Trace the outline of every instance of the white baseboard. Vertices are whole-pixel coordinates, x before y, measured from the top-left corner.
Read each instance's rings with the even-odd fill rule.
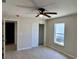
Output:
[[[27,49],[31,49],[33,47],[26,47],[28,48],[23,48],[17,49],[17,51],[26,50]]]
[[[78,58],[74,56],[65,52],[54,47],[52,47],[46,46],[55,50],[68,56],[74,59],[76,59]]]

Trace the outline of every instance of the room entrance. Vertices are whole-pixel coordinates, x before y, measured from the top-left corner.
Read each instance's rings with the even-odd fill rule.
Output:
[[[5,42],[6,50],[12,50],[16,49],[16,22],[12,21],[6,21],[5,24]]]
[[[44,45],[44,24],[39,24],[39,45]]]

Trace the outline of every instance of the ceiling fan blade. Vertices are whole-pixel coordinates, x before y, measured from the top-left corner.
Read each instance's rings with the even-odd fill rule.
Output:
[[[35,17],[37,17],[41,14],[39,14]]]
[[[42,14],[45,16],[49,18],[52,17],[46,14]]]
[[[58,14],[55,12],[45,12],[45,14]]]

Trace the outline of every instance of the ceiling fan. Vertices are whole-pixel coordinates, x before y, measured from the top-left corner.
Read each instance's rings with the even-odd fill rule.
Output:
[[[42,8],[41,8],[36,9],[40,12],[39,13],[36,17],[40,16],[38,15],[43,15],[49,18],[52,17],[47,14],[52,14],[56,15],[58,13],[56,12],[46,12],[46,9]]]
[[[57,15],[57,12],[45,12],[48,11],[44,8],[42,8],[46,6],[47,5],[38,6],[38,4],[34,1],[36,0],[31,0],[31,1],[34,5],[34,7],[31,7],[19,5],[19,7],[17,4],[17,7],[30,8],[34,10],[37,10],[39,12],[38,15],[35,16],[38,17],[39,15],[43,15],[49,18],[51,18],[51,16],[47,14],[50,14]]]

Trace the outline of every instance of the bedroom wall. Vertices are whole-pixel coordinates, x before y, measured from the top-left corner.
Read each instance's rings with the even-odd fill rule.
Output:
[[[78,57],[77,56],[77,15],[75,14],[73,15],[71,15],[58,18],[52,19],[47,20],[47,24],[46,22],[47,27],[47,31],[46,40],[46,44],[47,46],[57,50],[63,53],[73,57],[74,58]],[[64,47],[62,47],[58,45],[54,44],[54,26],[52,26],[56,23],[60,23],[63,22],[65,23],[65,41],[64,45],[65,43]]]
[[[12,21],[17,21],[17,50],[20,50],[32,48],[32,27],[33,23],[36,23],[37,26],[39,23],[45,23],[44,20],[38,19],[39,18],[35,18],[21,17],[17,17],[19,18],[11,16],[7,16],[2,18],[4,19],[2,20],[7,21],[5,20]],[[37,39],[38,41],[38,36]]]

